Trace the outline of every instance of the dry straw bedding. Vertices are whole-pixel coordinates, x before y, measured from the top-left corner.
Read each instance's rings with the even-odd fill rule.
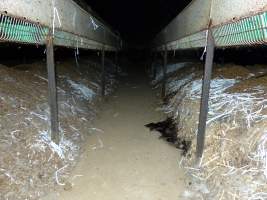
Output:
[[[192,145],[186,156],[181,160],[180,164],[186,171],[188,175],[188,187],[184,194],[185,199],[202,199],[223,200],[235,199],[250,200],[267,199],[267,119],[267,79],[264,75],[266,71],[263,67],[259,70],[255,67],[250,66],[246,67],[232,64],[224,65],[215,65],[211,85],[205,147],[204,154],[200,166],[196,166],[195,160],[196,139],[200,102],[203,70],[202,69],[203,65],[199,63],[194,64],[190,63],[187,68],[183,68],[170,75],[168,81],[168,104],[163,108],[167,113],[175,118],[178,126],[178,136],[187,140],[192,140]]]
[[[45,194],[56,185],[64,185],[69,178],[69,172],[75,164],[81,152],[83,139],[89,134],[92,128],[90,123],[95,116],[100,93],[101,67],[96,63],[84,60],[80,64],[79,70],[72,62],[57,63],[57,68],[60,130],[61,138],[60,146],[51,141],[49,127],[49,110],[47,96],[47,83],[46,64],[40,62],[31,64],[15,66],[11,68],[0,64],[0,71],[1,75],[0,82],[0,187],[0,200],[20,200],[24,199],[33,200],[38,199]],[[108,92],[111,93],[115,82],[113,77],[108,76]]]

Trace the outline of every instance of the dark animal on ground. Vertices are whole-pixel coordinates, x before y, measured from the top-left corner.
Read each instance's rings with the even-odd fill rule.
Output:
[[[166,120],[156,123],[152,123],[145,125],[146,127],[150,129],[150,131],[157,131],[161,133],[161,138],[163,138],[167,140],[168,142],[175,143],[177,140],[177,129],[175,123],[174,123],[172,118],[167,118]]]
[[[178,137],[178,130],[174,120],[171,118],[167,118],[166,120],[158,122],[159,123],[149,123],[144,126],[150,129],[150,131],[157,131],[161,134],[160,138],[167,140],[166,141],[175,145],[175,147],[182,150],[182,155],[185,156],[189,149],[191,145],[191,141],[187,141],[182,139]]]

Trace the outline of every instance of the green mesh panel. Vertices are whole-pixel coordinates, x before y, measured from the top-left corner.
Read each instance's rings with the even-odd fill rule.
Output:
[[[21,19],[19,19],[2,14],[0,14],[0,40],[5,41],[18,42],[36,44],[44,44],[48,33],[48,28],[42,26],[38,24],[28,22]]]
[[[49,28],[40,25],[36,23],[32,23],[28,21],[8,16],[4,14],[0,14],[0,41],[14,42],[34,44],[45,44],[49,32]],[[89,49],[95,47],[102,48],[101,44],[97,44],[91,40],[74,34],[59,30],[55,29],[54,32],[54,45],[65,46],[75,48],[85,48]]]
[[[261,14],[247,18],[242,19],[234,23],[230,23],[213,29],[214,39],[215,37],[216,46],[229,46],[244,45],[261,44],[265,43],[265,42],[267,38],[267,14],[266,12]]]
[[[234,46],[241,45],[262,44],[266,42],[267,36],[267,12],[256,15],[242,19],[236,22],[216,27],[212,30],[214,35],[216,46]],[[4,14],[0,14],[0,40],[4,41],[17,42],[29,43],[34,44],[44,44],[49,30],[48,28],[35,23],[31,23],[27,21],[8,16]],[[79,42],[79,46],[83,46],[86,48],[90,46],[90,43],[85,37],[82,42],[80,37],[73,34],[65,33],[61,31],[55,31],[55,36],[59,43],[68,46],[77,47],[77,41],[81,41]],[[197,33],[179,40],[174,45],[179,49],[194,48],[202,46],[205,44],[203,35]]]
[[[259,44],[266,44],[267,40],[267,12],[263,12],[265,13],[260,13],[254,16],[250,16],[250,17],[239,20],[238,21],[226,24],[213,28],[212,29],[213,34],[215,41],[217,47],[238,46],[252,45]],[[167,44],[174,49],[185,49],[203,47],[206,45],[206,30],[199,32],[180,39],[173,42]],[[163,44],[162,48],[165,46]]]

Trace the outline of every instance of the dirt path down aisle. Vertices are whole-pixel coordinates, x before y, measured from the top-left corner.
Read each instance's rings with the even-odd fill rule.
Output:
[[[89,136],[85,152],[73,173],[75,178],[72,182],[74,185],[72,189],[68,191],[61,191],[55,196],[48,199],[65,200],[178,200],[184,188],[183,173],[178,167],[180,156],[178,150],[162,141],[158,139],[158,134],[149,132],[144,126],[144,124],[160,120],[164,116],[160,116],[160,113],[155,111],[156,103],[156,96],[146,81],[140,80],[140,76],[133,77],[121,86],[115,96],[110,98],[103,106],[103,108],[95,122],[95,127],[99,129],[95,131]]]

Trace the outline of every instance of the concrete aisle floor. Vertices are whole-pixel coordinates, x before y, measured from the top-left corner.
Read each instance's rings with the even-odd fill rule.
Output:
[[[73,181],[74,187],[68,191],[60,191],[54,199],[61,200],[162,200],[179,200],[184,188],[184,178],[183,171],[179,169],[180,154],[178,150],[163,141],[158,139],[159,133],[150,133],[148,129],[143,126],[147,123],[156,122],[165,117],[161,113],[155,111],[157,104],[156,94],[149,85],[148,80],[143,79],[143,74],[135,73],[132,77],[126,78],[127,81],[122,82],[116,93],[104,104],[98,117],[95,122],[94,126],[104,132],[96,131],[88,137],[85,152],[73,173],[73,176],[82,174]]]

